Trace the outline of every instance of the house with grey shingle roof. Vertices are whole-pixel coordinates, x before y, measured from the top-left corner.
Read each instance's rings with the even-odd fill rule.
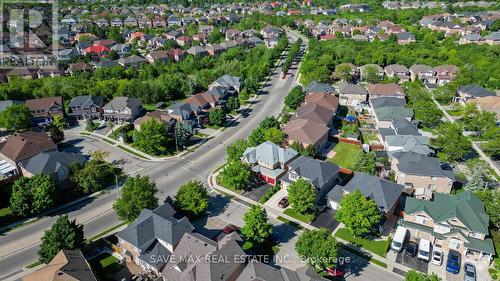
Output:
[[[142,103],[140,98],[117,97],[108,103],[103,107],[103,116],[105,120],[112,120],[120,122],[130,122],[134,120],[138,116],[142,110]]]
[[[288,172],[280,179],[282,186],[286,189],[299,179],[303,179],[310,183],[316,190],[316,204],[319,205],[324,199],[326,194],[340,181],[339,174],[340,167],[330,162],[317,160],[307,156],[300,156],[292,160],[288,165]]]
[[[335,94],[335,92],[336,92],[334,87],[330,85],[316,81],[313,81],[309,83],[309,84],[304,90],[307,94],[314,93],[320,93],[324,92],[330,94]]]
[[[345,81],[341,81],[339,84],[339,101],[341,105],[355,106],[363,102],[367,102],[368,93],[366,89],[360,85],[356,84],[349,83]]]
[[[320,276],[313,267],[309,266],[300,267],[294,270],[291,270],[285,267],[277,268],[273,267],[269,264],[265,264],[254,259],[253,259],[248,262],[245,268],[238,277],[235,281],[293,281],[324,281],[329,280]]]
[[[435,152],[429,147],[429,138],[424,136],[408,135],[391,135],[385,137],[384,144],[386,150],[390,155],[394,152],[412,152],[429,156]]]
[[[393,212],[397,207],[399,203],[400,197],[404,189],[403,185],[399,184],[364,173],[360,172],[355,172],[353,178],[344,186],[336,185],[327,195],[327,205],[334,209],[338,208],[343,197],[347,194],[357,191],[359,191],[368,198],[373,199],[377,205],[379,209],[386,217],[388,219],[393,216]]]
[[[68,112],[68,116],[75,118],[79,120],[89,118],[94,119],[102,117],[103,111],[102,107],[103,105],[103,98],[99,96],[78,96],[73,98],[70,102],[68,106],[69,111]]]
[[[230,93],[240,92],[241,90],[242,85],[240,77],[232,76],[225,74],[210,84],[208,88],[211,89],[215,87],[223,87],[227,89]]]
[[[495,92],[491,91],[488,90],[478,85],[474,84],[469,84],[471,85],[464,85],[459,87],[457,91],[457,95],[458,96],[454,97],[453,101],[456,102],[464,103],[472,99],[489,96],[496,96]]]
[[[483,202],[471,191],[466,191],[461,193],[453,195],[449,194],[435,194],[433,200],[425,200],[407,197],[403,214],[403,218],[402,225],[408,229],[412,237],[419,239],[423,238],[429,240],[435,246],[440,246],[445,253],[451,250],[457,251],[463,256],[481,262],[486,262],[486,268],[495,254],[495,249],[492,240],[487,237],[489,233],[489,218],[485,211]]]
[[[153,210],[143,209],[135,222],[129,225],[123,230],[119,231],[116,235],[118,239],[118,246],[120,253],[127,261],[136,263],[145,270],[152,270],[158,274],[165,265],[177,246],[184,234],[192,232],[194,229],[188,219],[175,211],[171,205],[167,202]]]
[[[409,108],[398,106],[386,106],[374,108],[374,116],[377,123],[377,128],[391,128],[393,124],[393,120],[401,119],[405,119],[411,121],[413,114],[413,110]]]
[[[272,185],[276,184],[278,179],[285,173],[289,163],[298,156],[298,153],[294,150],[290,148],[283,148],[269,141],[267,141],[256,147],[248,147],[243,154],[241,160],[246,163],[252,166],[252,171],[259,175],[263,180]]]
[[[414,152],[396,152],[392,154],[391,167],[395,174],[395,181],[400,184],[404,185],[407,192],[410,194],[418,188],[429,189],[433,192],[450,194],[455,178],[452,171],[442,169],[439,159]]]

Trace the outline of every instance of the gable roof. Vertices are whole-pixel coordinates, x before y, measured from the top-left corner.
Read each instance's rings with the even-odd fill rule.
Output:
[[[316,270],[310,266],[306,266],[302,267],[292,270],[282,267],[279,269],[267,264],[252,259],[248,263],[245,268],[238,277],[235,281],[324,281],[329,280],[324,278],[317,274]]]
[[[211,88],[218,85],[227,88],[233,88],[237,91],[239,91],[241,87],[241,82],[240,77],[232,76],[226,74],[220,77],[211,84],[210,83],[209,88]]]
[[[402,107],[406,106],[406,101],[405,99],[388,96],[389,97],[378,97],[370,99],[370,102],[373,108],[383,107],[390,106],[397,106]]]
[[[394,83],[390,83],[388,84],[369,84],[367,87],[368,93],[371,95],[382,95],[395,96],[400,95],[405,96],[405,93],[403,89],[398,85]]]
[[[46,132],[42,132],[26,131],[27,132],[15,133],[12,135],[5,141],[0,144],[0,153],[4,155],[11,160],[15,162],[31,157],[41,152],[58,149],[56,145],[48,135]]]
[[[343,81],[342,80],[339,84],[339,93],[343,95],[365,95],[367,94],[367,90],[363,87],[357,84],[354,84]]]
[[[486,90],[486,89],[478,85],[474,84],[472,84],[468,85],[460,86],[458,90],[459,92],[464,93],[470,95],[474,97],[497,96],[496,95],[494,92]]]
[[[59,97],[49,97],[45,98],[33,99],[26,100],[26,106],[31,110],[45,110],[49,109],[52,105],[56,105],[60,107],[62,107],[62,97],[58,96]]]
[[[287,135],[289,140],[297,141],[303,144],[312,145],[316,144],[323,136],[329,132],[329,128],[322,124],[306,119],[298,118],[288,122],[285,126],[284,130]]]
[[[410,197],[407,197],[404,212],[411,214],[417,212],[423,211],[433,219],[436,224],[450,219],[456,219],[463,223],[470,231],[488,234],[489,217],[485,212],[483,203],[470,191],[466,191],[461,193],[453,195],[452,194],[436,193],[434,195],[434,200],[421,200]]]
[[[338,108],[339,103],[339,99],[337,96],[323,92],[319,92],[321,93],[312,93],[308,95],[306,95],[305,100],[305,104],[317,104],[330,109],[336,112]]]
[[[393,119],[391,121],[393,129],[397,135],[409,135],[420,136],[420,133],[419,133],[416,125],[410,121],[404,118],[400,117],[399,118]]]
[[[295,116],[298,118],[306,119],[322,124],[327,125],[331,121],[334,116],[336,111],[318,104],[309,104],[300,106],[296,111]]]
[[[186,217],[179,218],[178,215],[169,203],[165,203],[154,210],[143,209],[135,222],[116,234],[116,236],[138,248],[143,248],[150,245],[146,244],[154,239],[157,239],[165,242],[171,245],[175,245],[182,237],[186,233],[190,232],[194,229],[193,227]]]
[[[102,106],[103,102],[103,97],[99,96],[92,96],[86,95],[88,96],[78,96],[73,98],[70,102],[68,106],[71,107],[80,107],[87,108],[93,105],[95,105],[99,107]]]
[[[28,274],[23,277],[23,281],[98,281],[92,270],[89,264],[84,257],[80,250],[61,250],[50,262],[49,264],[34,272]]]
[[[399,198],[405,186],[389,181],[385,180],[375,176],[360,172],[355,172],[353,177],[342,189],[350,193],[354,192],[358,190],[367,197],[368,197],[374,200],[379,208],[381,208],[385,211],[389,211]]]
[[[394,119],[409,118],[413,117],[413,111],[412,109],[399,106],[385,106],[383,107],[378,107],[374,108],[374,112],[377,117],[378,121],[389,121]]]
[[[243,157],[247,163],[256,163],[260,161],[270,164],[286,163],[299,154],[296,151],[290,148],[286,149],[279,146],[269,141],[267,141],[256,147],[251,147],[247,148],[243,154]]]
[[[331,94],[334,94],[335,92],[335,88],[327,84],[318,82],[319,81],[313,81],[303,90],[309,94],[311,93],[324,92]]]
[[[15,104],[17,105],[21,104],[25,104],[24,103],[23,101],[15,100],[2,100],[4,101],[0,101],[0,112],[2,112],[7,109],[7,107],[11,106]]]
[[[420,154],[427,155],[433,152],[433,150],[429,148],[429,138],[424,136],[406,135],[390,135],[385,137],[385,140],[389,146],[402,147],[403,151],[408,152],[414,152]]]
[[[127,107],[132,109],[141,106],[142,103],[140,98],[122,97],[115,97],[115,98],[105,105],[103,108],[106,109],[121,110]]]
[[[36,155],[25,160],[21,161],[20,165],[26,170],[35,175],[37,174],[50,175],[54,173],[57,173],[62,170],[65,170],[69,172],[73,163],[77,163],[82,164],[85,162],[85,157],[81,154],[66,152],[50,151],[42,152]]]
[[[397,167],[400,172],[411,175],[425,176],[444,177],[448,178],[451,180],[455,179],[452,172],[445,170],[441,168],[440,162],[437,158],[429,157],[428,156],[412,152],[397,152],[392,154],[398,161]]]
[[[307,156],[300,156],[290,162],[288,166],[289,168],[286,179],[281,179],[288,182],[293,182],[289,177],[291,173],[295,173],[300,177],[310,182],[315,188],[320,189],[327,184],[337,177],[340,169],[338,166],[330,162],[317,160]]]

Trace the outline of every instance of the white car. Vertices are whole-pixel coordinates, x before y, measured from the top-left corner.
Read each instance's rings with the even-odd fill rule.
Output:
[[[421,260],[428,262],[430,260],[431,248],[430,250],[431,245],[430,241],[426,239],[420,239],[418,249],[418,253],[417,257]]]
[[[391,243],[391,249],[396,252],[398,253],[402,251],[404,247],[405,242],[408,236],[408,232],[407,229],[402,226],[398,226],[397,230]]]
[[[440,248],[436,247],[433,250],[432,259],[432,263],[439,266],[442,264],[443,260],[444,253],[443,252]]]

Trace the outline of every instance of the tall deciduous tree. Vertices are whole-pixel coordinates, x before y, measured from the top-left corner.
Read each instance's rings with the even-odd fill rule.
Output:
[[[239,190],[244,188],[248,183],[251,177],[251,172],[249,168],[246,164],[239,160],[235,160],[230,162],[225,166],[220,174],[220,179],[222,184],[230,188]]]
[[[182,185],[181,185],[175,197],[175,204],[177,208],[188,215],[192,217],[196,217],[204,213],[208,205],[208,193],[202,182],[198,181],[190,181]]]
[[[317,196],[315,188],[307,181],[301,178],[300,178],[288,187],[288,195],[289,201],[291,205],[294,209],[300,213],[304,213],[310,210],[314,205]]]
[[[300,85],[295,87],[294,87],[285,98],[284,102],[289,108],[293,110],[297,109],[299,105],[303,102],[305,98],[305,94],[301,86]]]
[[[340,245],[327,229],[322,228],[318,230],[305,230],[299,237],[295,246],[296,251],[301,257],[306,259],[309,265],[316,267],[323,268],[321,269],[329,268],[335,265]]]
[[[12,211],[16,214],[24,216],[36,214],[49,209],[55,205],[55,199],[56,187],[54,181],[50,176],[38,174],[30,178],[21,178],[15,181],[13,185],[10,201]]]
[[[437,155],[444,160],[449,161],[457,161],[461,159],[472,150],[472,145],[470,140],[462,134],[462,129],[458,125],[451,123],[442,123],[436,130],[437,137],[433,143],[441,149],[441,153]]]
[[[166,129],[166,123],[158,121],[152,118],[140,126],[139,130],[135,131],[135,136],[134,146],[148,154],[156,155],[160,155],[166,151],[167,134]]]
[[[272,233],[272,225],[268,223],[268,219],[266,211],[261,207],[257,205],[253,205],[247,213],[243,216],[244,225],[241,231],[245,238],[253,242],[260,242],[264,241],[269,238]]]
[[[84,166],[76,165],[72,166],[72,170],[73,174],[71,178],[73,182],[75,182],[80,190],[84,193],[89,193],[98,191],[103,189],[114,183],[117,177],[121,176],[122,172],[121,170],[115,167],[110,163],[103,160],[105,159],[107,152],[95,151],[91,155],[91,160],[87,162]]]
[[[0,113],[0,126],[10,131],[18,131],[22,130],[27,129],[31,126],[31,121],[32,117],[31,112],[27,106],[23,104],[14,104],[7,107],[4,111]]]
[[[212,110],[209,112],[209,124],[215,126],[220,127],[224,126],[224,125],[226,121],[226,113],[221,109],[217,108]]]
[[[48,231],[46,230],[42,238],[42,243],[38,252],[39,260],[44,263],[48,264],[61,249],[74,250],[83,246],[84,238],[83,225],[77,224],[75,220],[71,221],[69,220],[67,215],[60,216]]]
[[[113,205],[113,207],[117,214],[120,220],[131,224],[139,215],[142,210],[146,208],[149,209],[155,209],[158,205],[158,198],[154,197],[157,192],[156,184],[150,181],[149,177],[145,176],[139,176],[139,175],[134,178],[130,177],[122,188],[120,196]]]
[[[336,213],[336,218],[341,222],[356,236],[361,236],[369,233],[371,229],[381,221],[382,215],[374,200],[366,198],[358,189],[355,192],[345,195],[341,201],[340,206]]]
[[[174,127],[174,131],[176,144],[176,149],[183,149],[192,135],[192,132],[184,125],[181,122],[177,122]]]
[[[238,160],[239,159],[243,156],[244,151],[249,147],[248,142],[244,139],[240,139],[235,142],[227,147],[226,150],[228,161]]]

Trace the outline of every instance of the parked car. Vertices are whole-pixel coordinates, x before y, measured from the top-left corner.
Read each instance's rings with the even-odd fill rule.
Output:
[[[438,247],[435,247],[433,250],[432,263],[439,266],[442,264],[443,258],[443,254],[442,250]]]
[[[391,243],[391,249],[396,252],[400,252],[403,250],[405,241],[408,235],[408,232],[406,228],[402,226],[398,226],[395,233],[394,237]]]
[[[476,266],[469,262],[466,262],[464,265],[464,280],[467,281],[476,281],[477,277],[476,272]]]
[[[406,247],[406,254],[411,257],[414,257],[416,255],[418,248],[417,244],[415,242],[411,241],[411,243],[410,241]]]
[[[284,208],[288,207],[289,203],[288,201],[288,197],[286,196],[284,197],[279,201],[278,205],[280,208]]]
[[[447,264],[446,269],[447,271],[454,274],[458,274],[460,270],[460,260],[461,258],[459,253],[455,251],[451,250],[450,250],[448,254]]]
[[[238,230],[238,227],[234,225],[230,224],[225,227],[224,227],[222,231],[224,232],[222,233],[229,234]]]
[[[421,260],[427,262],[430,260],[431,248],[431,244],[429,240],[425,239],[420,239],[418,248],[419,248],[417,257]]]
[[[343,277],[344,275],[344,271],[341,267],[337,266],[336,267],[328,268],[327,267],[326,271],[330,276],[337,277]]]

